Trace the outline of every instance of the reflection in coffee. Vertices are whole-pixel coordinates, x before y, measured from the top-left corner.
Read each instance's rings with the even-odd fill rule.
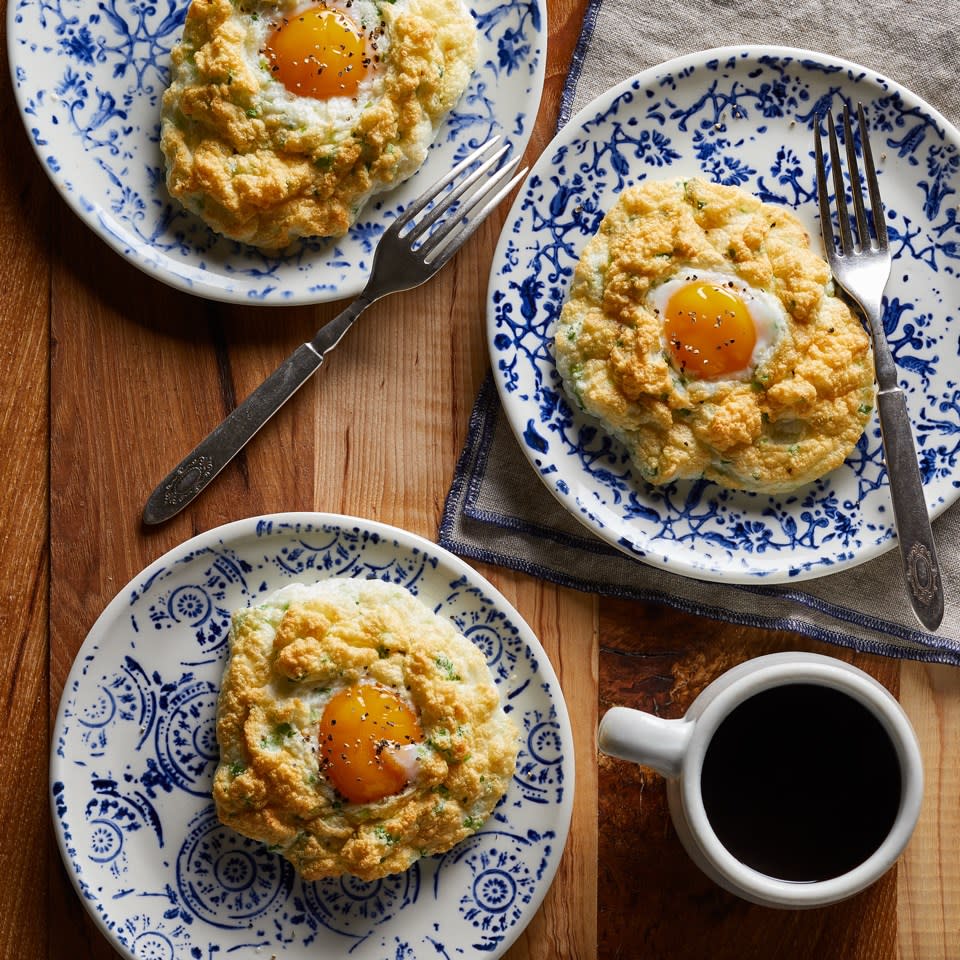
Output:
[[[744,701],[723,720],[708,745],[702,771],[702,796],[709,822],[721,843],[742,863],[773,878],[811,883],[841,876],[867,859],[887,836],[897,815],[901,793],[901,773],[895,749],[880,721],[856,699],[833,689],[805,682],[769,688]]]

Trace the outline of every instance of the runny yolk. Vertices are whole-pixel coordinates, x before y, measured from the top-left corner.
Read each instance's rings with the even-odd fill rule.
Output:
[[[326,706],[318,728],[322,767],[335,789],[350,802],[361,803],[374,802],[397,793],[409,782],[409,765],[403,764],[400,751],[404,746],[422,741],[423,734],[414,711],[386,686],[370,683],[359,683],[333,694]]]
[[[291,17],[281,20],[269,36],[265,50],[273,76],[280,80],[291,93],[318,99],[326,99],[337,96],[353,96],[369,70],[371,63],[364,34],[355,22],[344,13],[320,5],[310,7]]]
[[[701,379],[713,379],[743,370],[749,366],[757,338],[754,322],[744,301],[733,292],[713,283],[693,281],[675,291],[667,303],[664,321],[665,333],[676,367],[689,376]]]

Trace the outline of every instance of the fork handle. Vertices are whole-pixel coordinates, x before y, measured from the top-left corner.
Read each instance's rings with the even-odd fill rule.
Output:
[[[902,388],[896,387],[878,392],[878,408],[894,516],[903,571],[912,607],[920,622],[932,632],[940,626],[944,611],[943,582],[921,480],[912,428]]]
[[[150,525],[164,522],[179,512],[195,499],[256,433],[320,366],[324,358],[309,343],[303,343],[292,354],[185,457],[159,484],[148,499],[143,512],[143,522]]]

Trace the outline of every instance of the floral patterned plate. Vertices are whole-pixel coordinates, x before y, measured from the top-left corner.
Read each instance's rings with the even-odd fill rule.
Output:
[[[558,866],[571,818],[574,760],[568,716],[556,677],[539,642],[507,601],[465,563],[433,544],[390,526],[346,517],[302,512],[240,520],[194,538],[151,564],[111,601],[86,638],[65,685],[53,738],[51,780],[53,818],[63,857],[83,903],[121,955],[154,960],[201,960],[233,954],[295,960],[335,957],[408,960],[501,955],[518,936],[541,902]],[[509,790],[482,829],[444,855],[421,860],[406,872],[370,884],[351,878],[304,883],[284,859],[218,823],[209,793],[217,760],[215,710],[231,612],[292,581],[311,582],[331,576],[377,578],[403,584],[481,648],[499,687],[502,702],[522,734],[517,769]]]
[[[8,49],[16,95],[29,137],[49,177],[76,213],[114,249],[144,271],[173,286],[216,300],[278,304],[315,303],[356,295],[362,288],[371,264],[371,254],[382,231],[407,203],[478,145],[496,133],[521,153],[530,135],[541,97],[546,55],[546,12],[543,0],[476,0],[470,4],[480,36],[480,63],[461,101],[444,123],[422,169],[411,180],[371,202],[348,235],[338,240],[304,240],[275,255],[218,236],[170,197],[164,183],[164,163],[159,146],[160,99],[169,79],[169,52],[180,36],[189,0],[144,3],[128,0],[10,0],[8,7]]]
[[[507,416],[520,445],[546,486],[572,514],[607,542],[648,563],[701,579],[746,583],[798,581],[840,571],[889,549],[895,541],[878,421],[874,419],[845,465],[792,495],[767,496],[734,492],[704,481],[678,482],[656,489],[632,473],[624,449],[591,419],[568,406],[554,363],[551,337],[580,252],[621,189],[642,179],[698,176],[751,191],[763,200],[793,208],[819,246],[813,151],[814,125],[824,110],[862,101],[866,107],[895,264],[886,292],[884,321],[914,424],[928,506],[935,515],[957,499],[960,446],[960,388],[957,377],[960,246],[960,134],[942,116],[897,83],[852,63],[808,51],[754,46],[716,49],[676,59],[637,75],[586,106],[561,130],[535,166],[508,217],[494,259],[488,297],[488,337],[495,379]]]

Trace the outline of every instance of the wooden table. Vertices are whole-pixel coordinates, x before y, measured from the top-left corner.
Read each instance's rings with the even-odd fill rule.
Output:
[[[51,189],[27,141],[7,83],[0,100],[5,141],[0,157],[0,273],[3,293],[2,524],[0,539],[0,622],[5,643],[0,700],[6,721],[0,735],[0,822],[3,826],[0,890],[0,957],[69,960],[114,956],[70,888],[49,823],[47,766],[51,727],[68,669],[93,621],[113,595],[151,560],[200,531],[243,516],[290,510],[323,510],[380,519],[435,540],[442,505],[466,431],[470,407],[488,364],[483,327],[484,289],[500,220],[493,218],[433,283],[375,306],[323,370],[192,508],[160,529],[144,529],[139,520],[144,498],[172,464],[339,306],[279,309],[230,307],[190,298],[136,271],[91,234]],[[558,876],[541,910],[509,953],[510,958],[677,957],[957,958],[960,952],[960,671],[827,650],[789,634],[747,629],[640,603],[607,601],[496,568],[480,568],[510,599],[543,642],[559,674],[574,724],[577,776],[572,828]],[[612,702],[640,705],[676,716],[711,677],[748,656],[795,646],[850,658],[898,693],[920,734],[927,771],[926,797],[919,829],[898,868],[865,894],[828,909],[797,913],[757,909],[719,891],[690,866],[668,822],[662,781],[650,771],[597,757],[594,738],[598,715]],[[549,61],[542,110],[528,156],[537,156],[552,134],[563,82],[585,7],[584,0],[551,0]]]

